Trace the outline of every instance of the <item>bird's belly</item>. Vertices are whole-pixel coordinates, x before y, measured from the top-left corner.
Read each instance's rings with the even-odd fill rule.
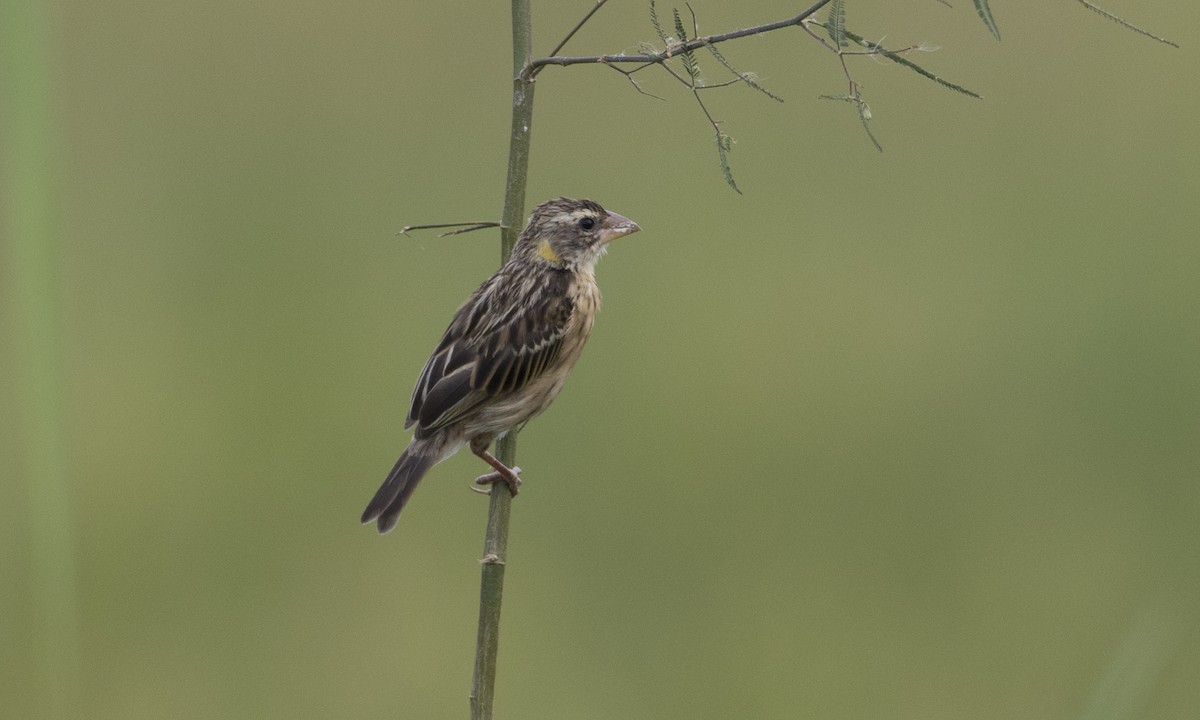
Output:
[[[578,359],[586,339],[585,334],[569,347],[564,347],[554,369],[549,369],[517,392],[511,393],[488,404],[466,423],[466,437],[485,435],[495,436],[522,425],[547,409],[563,387],[572,367]]]
[[[543,376],[518,392],[492,402],[467,422],[466,434],[469,438],[481,435],[498,435],[510,429],[521,425],[547,409],[564,384],[565,376],[553,378]]]

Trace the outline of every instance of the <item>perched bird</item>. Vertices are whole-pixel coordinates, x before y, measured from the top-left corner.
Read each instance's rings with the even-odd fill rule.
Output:
[[[493,440],[543,412],[561,390],[592,329],[602,299],[594,275],[594,267],[613,239],[640,230],[638,224],[587,199],[558,198],[537,206],[515,244],[509,260],[462,304],[422,371],[413,392],[405,428],[416,426],[413,438],[362,515],[362,523],[376,521],[380,534],[390,531],[421,479],[433,466],[456,453],[465,444],[495,471],[476,479],[480,485],[504,481],[516,495],[520,469],[507,467],[487,451]]]

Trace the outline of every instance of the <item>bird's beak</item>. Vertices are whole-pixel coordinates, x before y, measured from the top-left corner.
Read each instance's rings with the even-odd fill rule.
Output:
[[[601,244],[606,244],[614,239],[618,237],[636,232],[640,230],[640,226],[633,221],[615,212],[608,212],[607,216],[602,222],[600,226],[599,239]]]

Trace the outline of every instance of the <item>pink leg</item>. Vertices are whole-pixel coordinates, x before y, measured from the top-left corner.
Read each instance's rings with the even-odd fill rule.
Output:
[[[472,452],[491,466],[495,471],[476,478],[474,482],[480,485],[488,485],[502,481],[506,483],[512,495],[517,495],[521,482],[519,474],[522,470],[518,467],[509,468],[501,462],[487,450],[487,444],[481,444],[474,441],[470,444]]]

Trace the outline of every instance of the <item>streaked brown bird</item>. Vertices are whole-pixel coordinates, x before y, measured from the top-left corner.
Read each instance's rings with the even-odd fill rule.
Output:
[[[423,476],[438,463],[452,456],[465,444],[495,470],[476,479],[480,485],[504,481],[516,495],[520,468],[508,468],[488,451],[492,441],[543,412],[561,390],[592,329],[602,299],[594,275],[594,267],[613,239],[640,230],[638,224],[587,199],[558,198],[539,205],[533,212],[508,261],[462,304],[422,371],[413,392],[405,428],[416,426],[413,438],[362,515],[362,523],[376,522],[380,533],[389,532]]]

